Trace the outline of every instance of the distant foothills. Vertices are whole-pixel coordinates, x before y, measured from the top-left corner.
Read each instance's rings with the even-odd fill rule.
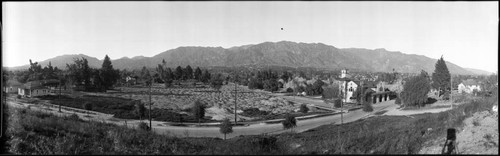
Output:
[[[154,68],[164,59],[169,67],[186,66],[212,67],[261,66],[277,66],[297,68],[300,67],[309,67],[327,70],[337,70],[343,68],[347,68],[353,71],[386,72],[392,72],[393,69],[399,72],[406,73],[419,73],[422,69],[430,73],[434,71],[436,59],[431,58],[421,55],[409,54],[405,54],[398,51],[388,51],[384,49],[376,49],[348,48],[340,49],[333,46],[320,43],[299,43],[287,41],[282,41],[278,42],[266,42],[258,44],[238,46],[226,49],[221,47],[198,47],[194,46],[180,47],[163,52],[152,57],[137,56],[132,58],[123,57],[112,61],[114,69],[128,69],[126,70],[140,69],[144,66],[150,68]],[[87,58],[90,67],[101,67],[103,60],[102,60],[82,54],[77,55],[65,55],[59,56],[39,62],[40,65],[45,66],[50,62],[55,67],[66,69],[66,64],[72,63],[74,58]],[[471,75],[488,75],[492,73],[477,69],[463,68],[450,62],[446,62],[448,68],[452,74]],[[9,67],[10,70],[29,69],[29,60],[26,60],[26,65],[14,67]],[[102,59],[104,58],[105,53],[103,53]]]

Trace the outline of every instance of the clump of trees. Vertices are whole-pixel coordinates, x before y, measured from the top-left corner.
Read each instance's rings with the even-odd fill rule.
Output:
[[[419,107],[424,106],[427,101],[427,94],[429,93],[431,86],[430,87],[430,82],[428,74],[424,71],[422,70],[420,74],[420,75],[412,77],[404,84],[404,88],[402,92],[401,93],[401,99],[404,106],[415,106]]]
[[[270,70],[266,70],[264,71],[257,71],[257,73],[252,77],[248,83],[249,90],[250,89],[264,89],[264,90],[273,92],[278,90],[280,85],[278,81],[278,77],[279,78],[277,73]]]
[[[340,90],[339,92],[338,85],[331,85],[323,88],[322,97],[323,101],[328,104],[332,104],[337,108],[341,107]]]
[[[117,81],[120,77],[119,70],[114,70],[109,57],[106,55],[103,62],[102,67],[99,69],[90,68],[87,59],[84,58],[80,59],[75,59],[73,64],[66,64],[68,72],[67,77],[70,83],[71,82],[77,86],[83,86],[85,91],[94,91],[96,90],[101,91],[105,91],[113,86]]]
[[[325,83],[321,80],[316,80],[312,85],[306,84],[306,86],[305,91],[307,95],[322,95],[323,91],[323,85],[325,85]]]
[[[233,132],[232,125],[229,119],[227,118],[223,118],[225,119],[221,122],[220,127],[220,133],[224,134],[224,140],[226,140],[226,134],[232,133]]]

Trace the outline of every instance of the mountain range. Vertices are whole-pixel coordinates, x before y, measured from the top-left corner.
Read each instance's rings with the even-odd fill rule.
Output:
[[[431,74],[434,70],[437,59],[430,58],[422,55],[407,54],[397,51],[390,51],[383,49],[376,49],[348,48],[340,49],[333,46],[320,43],[299,43],[287,41],[281,41],[279,42],[266,42],[257,44],[238,46],[229,48],[215,47],[198,47],[194,46],[180,47],[163,52],[151,57],[137,56],[132,58],[124,57],[112,61],[114,68],[131,70],[134,69],[139,69],[144,66],[154,68],[164,59],[169,67],[185,66],[189,65],[193,67],[228,66],[272,66],[301,67],[310,67],[324,69],[336,69],[345,68],[357,71],[386,72],[390,72],[394,69],[399,72],[412,73],[416,73],[423,69]],[[66,63],[72,63],[74,58],[87,58],[90,67],[100,67],[103,60],[81,54],[76,55],[65,55],[59,56],[39,62],[44,68],[50,61],[53,66],[60,68],[66,68]],[[477,69],[463,68],[450,62],[446,62],[448,68],[452,74],[472,75],[490,73]],[[29,68],[29,64],[11,68],[12,70]]]

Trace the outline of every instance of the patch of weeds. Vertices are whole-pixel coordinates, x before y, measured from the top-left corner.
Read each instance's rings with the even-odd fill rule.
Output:
[[[480,126],[480,122],[476,119],[474,119],[473,122],[472,122],[474,126]]]

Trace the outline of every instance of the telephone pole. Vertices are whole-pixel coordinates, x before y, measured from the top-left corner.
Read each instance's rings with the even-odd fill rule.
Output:
[[[451,73],[450,76],[451,74],[450,79],[450,97],[451,105],[451,109],[453,109],[453,88],[452,79],[453,77]]]
[[[151,104],[152,106],[151,99],[151,92],[152,82],[153,84],[152,79],[152,77],[150,77],[149,93],[149,124],[150,130],[152,130],[152,126],[151,113]]]
[[[236,80],[235,78],[234,85],[235,83],[235,88],[234,93],[235,91],[235,96],[234,99],[235,97],[234,103],[235,101],[235,108],[234,113],[235,111],[234,115],[235,113],[235,124],[237,124],[237,85]]]

